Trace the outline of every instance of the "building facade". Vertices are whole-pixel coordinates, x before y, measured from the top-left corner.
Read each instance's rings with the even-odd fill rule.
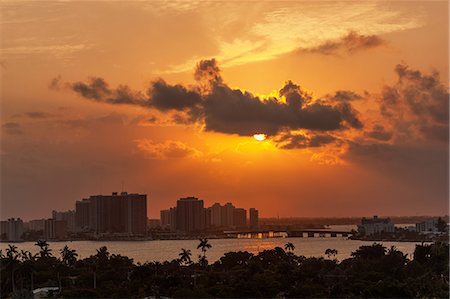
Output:
[[[44,223],[44,235],[45,239],[50,240],[63,240],[67,238],[67,223],[65,220],[47,219]]]
[[[259,211],[255,208],[250,208],[249,211],[249,224],[250,228],[258,228],[259,226]]]
[[[438,220],[436,219],[431,219],[418,223],[416,223],[416,232],[421,233],[419,234],[436,233],[438,232]]]
[[[241,208],[235,208],[233,214],[234,212],[233,219],[233,226],[236,228],[245,228],[247,225],[247,212],[245,209]]]
[[[70,232],[75,232],[76,225],[75,224],[76,220],[75,219],[75,212],[74,210],[70,210],[62,212],[60,212],[53,210],[52,213],[52,218],[56,220],[61,220],[66,221],[67,225],[67,231]]]
[[[110,195],[95,195],[81,201],[76,202],[75,222],[77,229],[94,232],[98,234],[118,234],[141,235],[145,235],[147,231],[147,196],[144,194],[129,194],[126,192],[119,193],[115,192]]]
[[[395,231],[394,223],[389,219],[391,218],[379,218],[378,216],[374,216],[372,219],[362,218],[361,222],[362,223],[358,225],[358,232],[364,235],[370,235],[383,232],[391,233]]]
[[[16,242],[21,241],[23,240],[22,236],[24,232],[24,225],[23,221],[19,218],[11,218],[6,221],[1,221],[0,227],[0,231],[1,239],[4,241]]]
[[[182,198],[177,201],[176,214],[176,231],[191,232],[201,231],[205,230],[205,217],[204,204],[203,200],[193,197],[185,197],[187,198]]]

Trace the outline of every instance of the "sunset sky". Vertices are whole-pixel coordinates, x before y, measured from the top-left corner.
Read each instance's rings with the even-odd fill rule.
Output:
[[[4,1],[0,4],[1,135],[1,218],[20,217],[27,219],[50,217],[51,210],[73,210],[75,201],[96,194],[106,194],[122,190],[148,194],[148,217],[158,218],[160,210],[173,206],[179,197],[197,196],[207,204],[232,202],[238,207],[259,209],[261,217],[365,216],[378,215],[448,215],[449,97],[448,1],[334,2],[231,1],[227,2],[190,1],[108,2],[38,2]],[[253,134],[264,134],[266,140],[256,141]]]

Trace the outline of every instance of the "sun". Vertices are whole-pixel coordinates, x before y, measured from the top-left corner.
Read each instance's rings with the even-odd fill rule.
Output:
[[[258,141],[264,141],[266,139],[266,135],[264,134],[257,133],[259,134],[254,134],[253,137]]]

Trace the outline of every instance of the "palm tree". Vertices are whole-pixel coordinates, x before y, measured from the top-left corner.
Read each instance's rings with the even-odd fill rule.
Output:
[[[295,247],[293,244],[294,243],[289,242],[285,244],[285,250],[286,250],[290,252],[290,251],[294,251]]]
[[[188,265],[192,263],[191,258],[191,250],[187,250],[183,248],[180,250],[182,250],[180,254],[179,253],[180,258],[180,262]]]
[[[335,249],[332,249],[328,248],[327,250],[326,248],[325,254],[329,257],[327,258],[331,258],[332,255],[333,257],[337,255],[338,253],[339,252]]]
[[[206,250],[212,247],[212,245],[208,243],[208,239],[206,238],[200,238],[199,240],[200,242],[198,246],[197,245],[197,249],[201,249],[202,253],[203,251],[203,256],[200,255],[199,258],[199,263],[205,268],[208,262],[206,258]]]
[[[212,247],[212,245],[208,243],[208,239],[206,238],[200,238],[199,240],[200,242],[198,246],[197,245],[197,249],[199,249],[201,248],[202,253],[203,251],[203,256],[204,258],[207,250],[208,249]]]
[[[72,265],[76,262],[76,258],[78,255],[76,252],[76,250],[70,249],[69,248],[66,244],[62,250],[61,248],[60,254],[61,252],[62,261],[67,265]]]
[[[19,256],[19,254],[17,250],[17,246],[9,244],[7,249],[6,250],[6,257],[11,260],[17,260]]]
[[[14,245],[9,244],[7,249],[6,250],[6,257],[8,258],[9,264],[11,267],[11,278],[12,290],[14,294],[15,292],[15,274],[14,276],[15,268],[15,264],[18,259],[19,255],[18,250],[17,252],[17,247]]]
[[[40,252],[41,258],[46,258],[52,256],[51,251],[52,251],[49,247],[48,243],[44,240],[39,240],[34,244],[39,247],[40,247]]]
[[[21,251],[20,255],[23,262],[28,261],[34,261],[36,256],[37,255],[34,255],[30,252],[26,250],[21,250]]]

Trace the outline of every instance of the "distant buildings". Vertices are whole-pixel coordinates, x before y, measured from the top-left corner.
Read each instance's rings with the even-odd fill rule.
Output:
[[[64,212],[60,212],[53,210],[52,213],[52,219],[61,221],[65,221],[67,225],[67,231],[70,232],[75,232],[75,211],[73,210],[69,210]]]
[[[90,211],[91,201],[88,199],[84,199],[80,201],[76,201],[75,206],[75,226],[77,231],[88,231],[90,226]]]
[[[259,224],[259,212],[258,210],[254,208],[250,208],[249,213],[250,213],[250,217],[249,222],[250,228],[258,228]]]
[[[140,235],[145,235],[147,231],[147,196],[144,194],[129,194],[126,192],[119,193],[115,192],[110,195],[96,195],[76,202],[75,217],[75,225],[77,230],[82,231],[90,231],[99,234],[117,234]]]
[[[67,223],[65,220],[47,219],[44,223],[44,238],[47,240],[63,240],[67,238]]]
[[[25,228],[29,231],[43,231],[44,229],[44,223],[46,219],[38,219],[34,220],[30,220],[27,224],[27,228]]]
[[[233,212],[233,226],[237,228],[245,228],[247,225],[247,212],[245,209],[241,208],[235,208]]]
[[[418,223],[416,223],[416,232],[421,233],[419,234],[437,233],[438,231],[438,219],[428,219],[428,220]]]
[[[11,218],[6,221],[1,221],[0,224],[0,231],[1,239],[5,241],[9,241],[13,242],[22,241],[22,237],[24,232],[24,225],[23,221],[19,218],[15,219],[16,218]]]
[[[161,228],[161,223],[160,219],[148,219],[147,223],[147,227],[150,229],[154,229]]]
[[[161,211],[160,214],[161,225],[163,229],[168,229],[172,231],[175,231],[176,229],[176,208],[169,208],[171,209]]]
[[[203,200],[193,197],[188,197],[186,198],[182,198],[177,201],[176,214],[176,230],[180,231],[189,232],[201,231],[205,230],[206,225],[204,204]]]
[[[187,198],[182,198],[177,201],[177,206],[160,212],[161,225],[163,229],[187,233],[200,232],[205,230],[247,228],[247,211],[242,208],[237,208],[231,203],[227,203],[224,205],[215,202],[211,207],[205,208],[203,200],[200,200],[195,197],[185,197]],[[253,215],[254,217],[253,221],[256,223],[255,228],[258,224],[258,220],[257,209],[252,209],[255,211]]]
[[[362,218],[361,222],[362,223],[358,225],[358,231],[360,234],[367,235],[372,235],[377,233],[386,232],[393,232],[395,231],[394,224],[390,219],[391,218],[378,218],[378,216],[374,216],[372,219]]]

